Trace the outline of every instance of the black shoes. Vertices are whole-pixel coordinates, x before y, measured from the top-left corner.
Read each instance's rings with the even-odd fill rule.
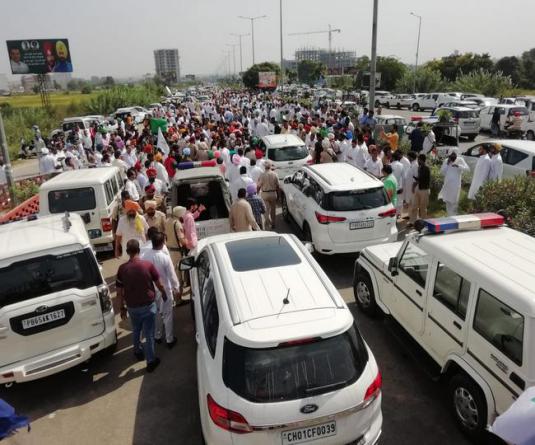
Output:
[[[167,348],[170,349],[171,349],[175,346],[177,342],[177,338],[175,336],[171,342],[167,342],[166,345],[167,343]]]
[[[159,365],[160,363],[160,359],[156,357],[152,362],[148,363],[146,369],[148,373],[152,373]]]
[[[155,339],[155,343],[160,344],[162,343],[162,339],[160,337],[159,339]]]

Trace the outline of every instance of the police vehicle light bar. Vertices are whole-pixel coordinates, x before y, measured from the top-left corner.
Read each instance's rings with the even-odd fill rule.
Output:
[[[181,162],[177,164],[177,169],[180,170],[184,170],[193,168],[206,167],[215,167],[217,164],[215,159],[211,160],[203,161],[187,161]]]
[[[430,233],[437,233],[454,230],[476,230],[491,227],[497,227],[503,225],[505,221],[504,217],[498,214],[492,213],[482,213],[478,214],[462,215],[449,217],[429,219],[424,220],[425,226]]]

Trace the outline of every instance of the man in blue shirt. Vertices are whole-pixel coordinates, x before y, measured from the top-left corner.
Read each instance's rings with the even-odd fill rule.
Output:
[[[411,132],[408,137],[411,142],[411,151],[419,153],[423,148],[423,144],[425,137],[422,131],[423,124],[420,120],[415,128]]]

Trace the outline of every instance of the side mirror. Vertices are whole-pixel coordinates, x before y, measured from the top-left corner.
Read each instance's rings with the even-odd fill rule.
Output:
[[[182,271],[188,271],[197,266],[196,265],[195,259],[193,256],[189,256],[182,259],[181,260],[179,264],[179,270]]]
[[[398,274],[397,266],[398,267],[397,261],[397,257],[391,257],[389,261],[388,269],[392,276],[397,276]]]
[[[308,252],[312,254],[313,252],[314,254],[315,250],[313,244],[310,242],[303,242],[304,245]]]
[[[284,178],[284,182],[285,184],[289,184],[292,183],[292,179],[291,176],[288,176]]]

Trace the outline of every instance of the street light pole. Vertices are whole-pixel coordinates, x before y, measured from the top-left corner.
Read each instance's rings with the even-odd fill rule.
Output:
[[[421,28],[422,16],[418,15],[413,12],[409,14],[416,17],[419,19],[418,36],[417,40],[416,57],[414,73],[414,77],[413,92],[414,94],[416,91],[416,78],[418,65],[419,51],[420,42]]]
[[[255,55],[254,34],[254,22],[255,20],[267,17],[266,15],[261,15],[263,16],[250,17],[242,16],[238,16],[238,18],[247,19],[245,20],[250,20],[251,24],[252,48],[252,58],[253,66],[255,63]]]
[[[371,56],[370,77],[369,100],[368,106],[373,110],[375,106],[375,91],[376,87],[375,83],[376,71],[376,63],[377,41],[378,2],[379,0],[373,0],[373,13],[372,36]]]
[[[240,58],[240,73],[243,72],[243,67],[242,48],[242,37],[245,37],[250,35],[250,33],[244,34],[240,34],[232,33],[230,34],[239,38]]]
[[[233,61],[233,68],[234,68],[233,73],[234,77],[236,74],[236,62],[235,53],[235,49],[237,45],[238,44],[227,44],[227,46],[232,47]]]
[[[284,82],[284,69],[283,48],[283,19],[282,4],[282,0],[280,0],[280,57],[281,73],[280,77],[281,89],[281,94],[283,93],[284,89],[283,90]]]

